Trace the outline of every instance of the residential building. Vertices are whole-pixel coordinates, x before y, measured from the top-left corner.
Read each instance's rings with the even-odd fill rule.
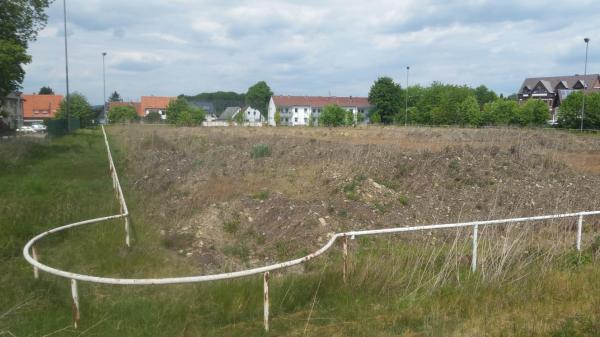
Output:
[[[170,102],[177,99],[177,97],[157,96],[142,96],[140,103],[140,109],[137,114],[141,117],[145,117],[147,115],[152,112],[158,112],[161,117],[161,119],[165,120],[167,107]]]
[[[272,96],[269,102],[268,109],[268,124],[274,126],[275,124],[275,115],[278,110],[281,117],[281,125],[296,126],[300,126],[309,125],[311,118],[317,121],[325,106],[335,104],[353,113],[356,119],[357,114],[362,114],[366,117],[373,106],[369,103],[368,98],[363,97],[309,96]]]
[[[62,95],[44,95],[32,94],[30,95],[22,95],[23,105],[23,119],[25,123],[41,123],[45,120],[55,118],[63,97]]]
[[[15,130],[23,126],[23,112],[21,92],[14,92],[5,97],[4,100],[0,100],[0,118],[9,129]]]
[[[248,106],[243,109],[243,112],[245,117],[245,121],[251,125],[254,125],[261,124],[266,121],[265,120],[264,116],[262,116],[261,112],[257,109],[255,109],[249,106]]]
[[[600,92],[600,74],[593,74],[589,75],[558,76],[550,77],[544,77],[526,78],[517,93],[519,105],[530,99],[536,99],[544,101],[548,105],[549,115],[549,123],[556,123],[559,107],[562,101],[571,93],[575,91],[585,91],[583,93]]]

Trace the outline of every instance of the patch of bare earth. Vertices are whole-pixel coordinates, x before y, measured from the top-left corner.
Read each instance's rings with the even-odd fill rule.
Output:
[[[509,129],[382,128],[378,127],[329,129],[316,128],[181,128],[133,125],[110,127],[110,138],[124,158],[124,175],[129,185],[144,198],[144,212],[158,224],[165,246],[188,259],[204,272],[223,271],[268,264],[315,251],[332,233],[344,230],[441,223],[598,209],[600,197],[600,138],[552,131]],[[252,157],[253,146],[265,143],[271,154],[261,157]]]

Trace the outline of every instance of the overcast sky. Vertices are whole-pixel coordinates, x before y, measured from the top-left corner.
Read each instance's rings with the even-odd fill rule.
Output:
[[[124,98],[137,100],[142,95],[178,95],[220,90],[243,92],[256,81],[265,80],[276,94],[303,95],[343,95],[366,96],[374,80],[380,76],[390,76],[405,87],[407,66],[411,65],[409,83],[427,85],[433,81],[474,86],[484,84],[498,92],[508,94],[517,91],[524,77],[583,74],[585,51],[584,36],[591,37],[588,72],[600,72],[600,1],[584,0],[573,2],[523,0],[485,1],[384,0],[359,1],[347,0],[267,1],[123,0],[67,0],[70,90],[84,93],[94,105],[102,102],[102,52],[106,51],[107,92],[118,91]],[[26,66],[25,93],[36,92],[42,85],[49,85],[58,93],[65,93],[62,12],[62,0],[56,0],[48,10],[48,24],[29,49],[34,61]]]

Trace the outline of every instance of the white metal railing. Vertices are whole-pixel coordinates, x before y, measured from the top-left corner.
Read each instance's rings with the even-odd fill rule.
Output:
[[[203,282],[237,278],[259,274],[263,274],[264,286],[264,319],[265,331],[269,330],[269,272],[290,267],[307,262],[321,255],[331,248],[338,238],[342,238],[343,256],[343,279],[346,283],[348,248],[348,238],[353,239],[358,236],[374,235],[467,227],[473,227],[471,268],[474,273],[477,267],[478,230],[479,226],[492,225],[504,225],[508,224],[567,218],[577,218],[576,250],[581,251],[581,245],[584,216],[600,215],[600,211],[590,211],[505,219],[474,221],[468,222],[392,228],[352,231],[333,234],[327,243],[312,254],[299,258],[266,266],[232,272],[216,274],[178,277],[158,278],[115,278],[87,275],[70,272],[51,267],[38,261],[37,249],[34,244],[44,237],[57,232],[84,225],[102,222],[109,220],[123,218],[125,222],[125,244],[130,247],[129,213],[114,164],[105,130],[102,125],[102,130],[108,156],[109,166],[115,194],[120,206],[119,214],[82,221],[54,228],[39,234],[26,243],[23,249],[24,258],[34,267],[34,278],[39,278],[39,270],[62,277],[70,279],[74,311],[74,324],[76,328],[80,319],[79,302],[79,296],[77,288],[77,281],[119,285],[159,285]]]

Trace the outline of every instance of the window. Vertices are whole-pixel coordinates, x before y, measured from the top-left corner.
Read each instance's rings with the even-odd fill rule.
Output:
[[[316,111],[316,109],[312,108],[312,113],[315,113]]]
[[[307,108],[304,108],[304,112],[307,112]]]
[[[250,111],[248,111],[247,114],[250,115]]]
[[[298,122],[298,117],[295,117],[294,120],[296,122]]]
[[[305,117],[304,119],[304,123],[307,123],[308,122],[308,118]]]
[[[255,112],[254,110],[253,115],[256,116],[256,111]]]
[[[298,112],[298,108],[296,108],[295,107],[294,112]]]

